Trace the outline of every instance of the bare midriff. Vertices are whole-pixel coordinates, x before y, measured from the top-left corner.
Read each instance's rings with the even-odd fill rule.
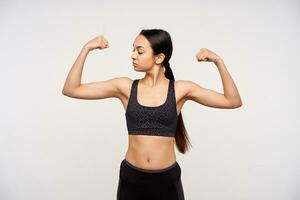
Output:
[[[143,135],[129,135],[128,145],[128,149],[126,153],[125,159],[133,165],[140,168],[145,169],[151,169],[153,170],[166,168],[170,166],[176,162],[176,157],[174,149],[175,139],[174,137],[159,136]]]

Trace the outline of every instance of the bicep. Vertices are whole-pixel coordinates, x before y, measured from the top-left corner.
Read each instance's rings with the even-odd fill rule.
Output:
[[[84,83],[68,92],[66,95],[73,98],[84,99],[102,99],[106,98],[117,97],[117,99],[120,95],[120,85],[123,79],[127,78],[125,77],[117,77],[108,80],[91,82],[89,83]]]
[[[215,91],[210,89],[205,88],[191,81],[184,81],[185,88],[186,92],[185,96],[187,100],[191,100],[198,103],[209,107],[220,108],[233,108],[233,103],[228,100],[224,94]]]

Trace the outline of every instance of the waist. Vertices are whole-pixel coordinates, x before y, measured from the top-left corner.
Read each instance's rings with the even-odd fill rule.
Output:
[[[175,163],[176,161],[176,157],[174,149],[175,138],[169,137],[154,136],[134,135],[129,135],[129,143],[127,152],[125,158],[126,160],[137,167],[145,169],[149,169],[153,170],[165,168]]]

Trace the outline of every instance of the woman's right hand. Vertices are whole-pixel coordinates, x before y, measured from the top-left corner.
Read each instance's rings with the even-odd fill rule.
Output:
[[[97,36],[91,40],[87,42],[84,46],[84,48],[87,48],[88,50],[101,49],[108,48],[109,46],[108,41],[103,37],[105,36],[99,35]]]

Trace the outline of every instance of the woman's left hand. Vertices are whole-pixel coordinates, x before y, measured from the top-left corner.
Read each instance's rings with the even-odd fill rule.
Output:
[[[216,62],[220,59],[221,59],[217,54],[210,50],[206,48],[201,48],[199,52],[196,55],[196,57],[197,61],[202,62],[200,61]]]

